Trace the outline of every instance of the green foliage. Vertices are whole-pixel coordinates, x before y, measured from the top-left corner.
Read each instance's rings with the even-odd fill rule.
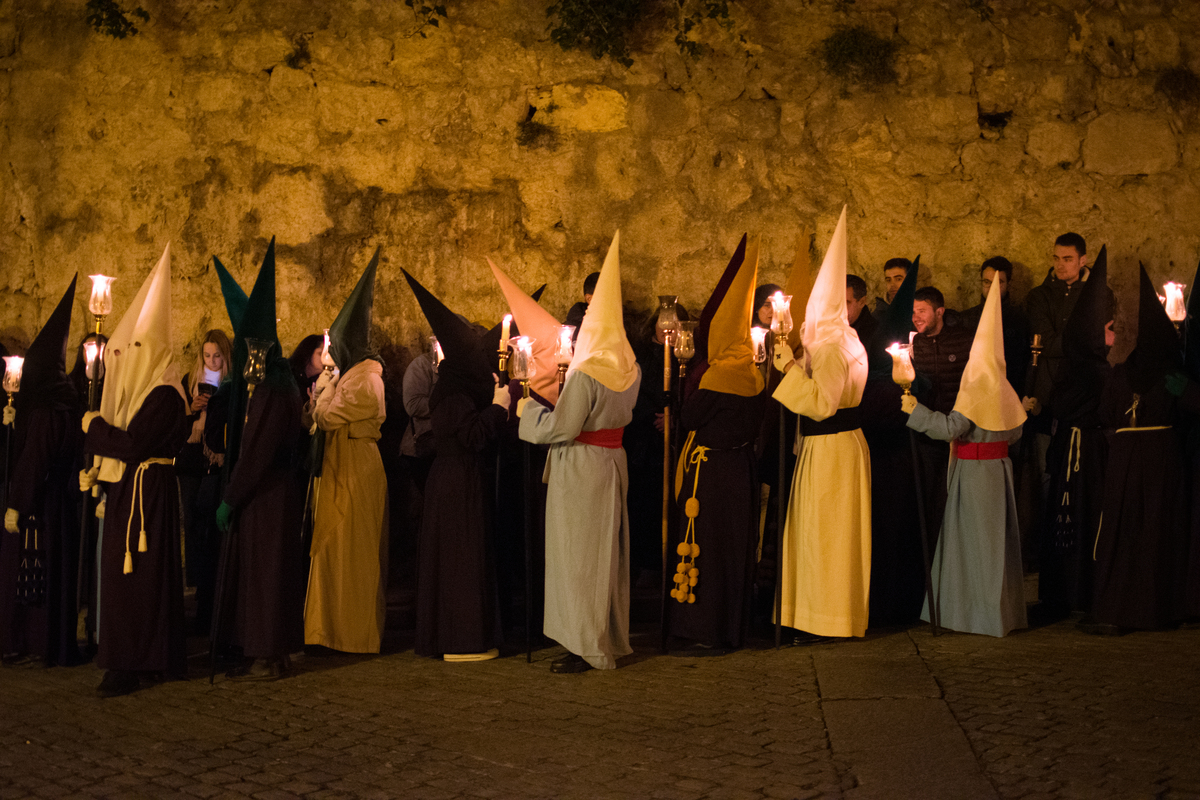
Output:
[[[966,6],[978,15],[981,21],[986,22],[991,22],[994,12],[989,0],[966,0]]]
[[[732,28],[733,22],[730,18],[728,0],[697,0],[693,2],[686,0],[677,0],[679,12],[675,42],[681,54],[694,59],[699,57],[704,50],[704,46],[690,38],[689,34],[706,19],[715,20],[719,25],[727,30]]]
[[[426,29],[439,27],[438,17],[447,18],[446,6],[439,4],[429,4],[415,0],[404,0],[406,6],[412,8],[418,22],[418,27],[415,32],[423,38],[427,38]]]
[[[1178,106],[1194,106],[1200,104],[1200,78],[1187,67],[1176,67],[1165,71],[1160,75],[1155,84],[1155,89],[1164,95],[1174,104]]]
[[[517,141],[520,146],[530,149],[545,149],[553,152],[558,146],[558,138],[557,133],[553,127],[531,119],[527,119],[518,123]]]
[[[898,78],[893,64],[896,45],[894,41],[881,38],[863,26],[843,27],[838,28],[820,44],[819,52],[829,73],[858,83],[876,86],[895,82]]]
[[[138,30],[122,8],[113,0],[87,0],[86,8],[88,12],[86,19],[87,23],[96,31],[120,39],[137,34]],[[149,21],[149,14],[140,6],[129,13],[143,21]]]
[[[565,50],[582,50],[588,52],[597,60],[607,55],[627,67],[634,63],[629,55],[627,36],[642,17],[643,11],[643,0],[558,0],[547,7],[547,16],[556,19],[550,31],[551,40]]]

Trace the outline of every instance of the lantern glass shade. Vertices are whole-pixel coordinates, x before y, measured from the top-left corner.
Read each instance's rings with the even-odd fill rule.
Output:
[[[911,345],[903,345],[899,343],[894,343],[885,350],[892,357],[893,363],[892,377],[894,382],[903,386],[912,384],[916,377],[914,368],[911,361]]]
[[[332,368],[336,366],[335,362],[330,353],[330,338],[329,329],[325,329],[324,336],[324,342],[321,357],[321,362],[324,367]]]
[[[93,283],[89,304],[89,311],[96,316],[106,316],[112,312],[113,303],[111,285],[116,278],[98,274],[89,276]]]
[[[8,356],[4,358],[6,370],[3,379],[3,390],[12,394],[20,391],[21,382],[24,358],[21,356]]]
[[[95,339],[89,339],[83,343],[85,362],[85,375],[90,380],[95,380],[98,378],[99,368],[98,364],[102,361],[104,349],[104,341]]]
[[[783,335],[791,332],[793,325],[790,309],[791,296],[776,291],[770,298],[772,309],[772,316],[771,329],[773,333]]]
[[[519,381],[527,381],[535,377],[537,371],[536,364],[533,354],[533,346],[535,339],[525,336],[511,337],[509,342],[513,349],[513,359],[511,365],[512,376]]]
[[[674,341],[674,351],[676,358],[683,362],[689,360],[695,356],[695,345],[694,332],[698,324],[696,321],[678,321]]]
[[[274,342],[265,340],[247,338],[246,343],[248,351],[247,359],[243,375],[248,384],[256,385],[265,380],[267,356]]]
[[[663,295],[658,298],[660,303],[656,325],[656,332],[660,342],[667,343],[672,341],[679,322],[676,306],[677,296],[673,295]]]
[[[435,336],[429,336],[429,341],[430,349],[434,372],[436,373],[441,362],[444,358],[444,353],[440,344]]]
[[[559,330],[555,348],[555,363],[560,366],[565,366],[569,365],[573,357],[573,340],[576,328],[571,325],[561,325]]]
[[[1184,296],[1185,284],[1173,282],[1164,283],[1165,299],[1165,310],[1172,322],[1179,323],[1187,319],[1187,311]]]
[[[766,339],[767,329],[761,327],[753,326],[750,330],[754,355],[754,363],[761,364],[765,362],[767,358]]]

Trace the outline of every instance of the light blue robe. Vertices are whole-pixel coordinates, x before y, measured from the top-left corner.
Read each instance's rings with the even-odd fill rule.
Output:
[[[956,459],[952,454],[948,475],[948,495],[946,509],[932,566],[932,577],[941,626],[957,631],[1001,637],[1015,629],[1028,627],[1023,587],[1023,573],[1011,462],[1009,458],[982,460]],[[910,416],[907,426],[938,440],[972,442],[1016,442],[1021,437],[1021,427],[999,433],[979,428],[957,411],[946,415],[919,404]],[[920,618],[929,621],[928,598]]]
[[[547,492],[545,562],[545,634],[598,669],[615,669],[617,659],[632,652],[629,642],[629,522],[626,502],[628,475],[625,451],[575,442],[581,432],[625,427],[631,421],[641,376],[624,392],[613,392],[585,373],[572,371],[553,411],[533,402],[524,409],[519,428],[521,439],[532,443],[552,445],[546,464]]]

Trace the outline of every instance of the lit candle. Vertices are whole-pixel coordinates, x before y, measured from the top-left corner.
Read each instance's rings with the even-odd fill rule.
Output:
[[[754,363],[761,364],[765,362],[767,357],[766,344],[766,339],[767,329],[755,326],[750,328],[750,333],[754,350]]]
[[[9,401],[11,405],[11,395],[20,390],[24,358],[21,356],[6,356],[4,358],[6,369],[3,380],[3,389],[10,394]]]
[[[555,353],[556,364],[561,367],[568,366],[573,358],[573,346],[572,341],[576,327],[569,325],[562,325],[559,329],[556,346]]]
[[[1165,308],[1168,316],[1172,322],[1180,323],[1187,319],[1187,312],[1183,292],[1186,285],[1174,282],[1167,282],[1164,286],[1166,297]]]
[[[89,277],[93,282],[91,296],[89,300],[89,310],[94,316],[103,317],[111,313],[113,304],[111,284],[116,278],[98,274]]]
[[[505,314],[502,321],[501,335],[499,345],[499,351],[504,352],[510,347],[510,333],[512,318],[512,314]]]
[[[328,369],[332,369],[336,366],[335,362],[330,353],[330,338],[329,329],[325,329],[324,336],[324,343],[321,358],[321,362],[324,367]]]
[[[773,312],[772,316],[771,331],[781,338],[792,331],[793,323],[790,310],[791,297],[780,291],[771,295],[770,299]]]
[[[529,382],[536,374],[536,363],[533,356],[533,345],[536,339],[526,336],[517,336],[509,340],[514,352],[513,371],[513,377],[519,380],[522,386],[523,397],[529,397]]]
[[[96,376],[95,363],[100,354],[101,348],[100,342],[93,340],[89,340],[83,344],[86,367],[86,377],[90,380],[95,380]]]
[[[916,376],[914,367],[911,362],[911,353],[910,348],[899,343],[894,343],[885,350],[892,357],[893,363],[892,377],[894,382],[904,387],[906,394]]]

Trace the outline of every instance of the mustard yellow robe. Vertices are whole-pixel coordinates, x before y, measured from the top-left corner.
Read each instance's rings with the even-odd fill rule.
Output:
[[[387,482],[377,444],[386,414],[381,364],[369,358],[349,368],[334,387],[325,390],[314,403],[313,420],[326,435],[322,475],[315,490],[316,497],[308,590],[305,608],[305,643],[356,653],[379,653],[384,626],[387,553]]]

